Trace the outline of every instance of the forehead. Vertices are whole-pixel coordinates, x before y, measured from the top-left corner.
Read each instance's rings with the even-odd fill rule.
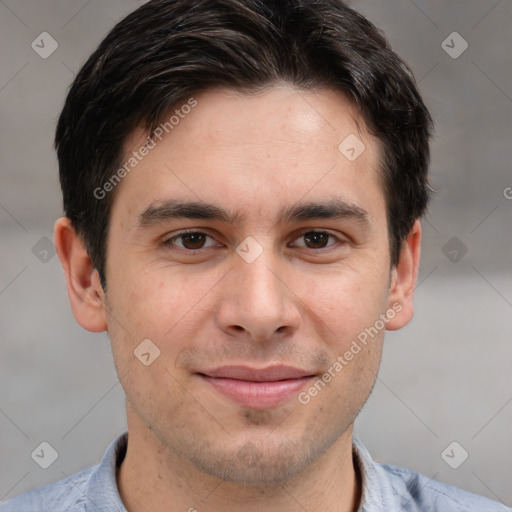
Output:
[[[378,140],[366,131],[364,122],[353,105],[343,94],[329,89],[310,91],[297,90],[290,86],[278,86],[253,94],[246,94],[220,89],[206,91],[176,106],[166,119],[160,138],[154,137],[152,147],[118,186],[115,208],[125,207],[126,212],[135,217],[151,203],[172,199],[224,203],[234,211],[237,206],[244,206],[256,215],[276,204],[280,210],[302,199],[317,200],[338,190],[349,204],[356,204],[354,189],[380,185],[380,150]],[[147,134],[137,129],[125,143],[125,161],[147,143]],[[195,105],[189,109],[182,105]]]

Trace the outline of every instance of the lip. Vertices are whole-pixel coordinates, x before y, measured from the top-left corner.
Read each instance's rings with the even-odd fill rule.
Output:
[[[296,396],[300,389],[313,379],[315,375],[305,370],[283,365],[258,369],[245,366],[226,366],[198,372],[199,377],[214,389],[237,403],[242,407],[262,410],[277,407],[293,396]]]

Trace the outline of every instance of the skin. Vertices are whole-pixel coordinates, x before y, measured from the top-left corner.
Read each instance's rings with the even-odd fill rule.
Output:
[[[353,422],[373,388],[380,361],[385,330],[401,329],[413,316],[413,292],[419,264],[421,229],[417,220],[402,247],[400,263],[391,269],[385,203],[379,169],[381,158],[379,141],[367,133],[358,112],[341,93],[330,90],[298,91],[287,85],[276,85],[256,95],[244,95],[225,90],[211,90],[196,96],[197,106],[118,184],[110,221],[106,265],[107,293],[101,289],[98,274],[67,218],[58,219],[55,229],[56,247],[66,274],[68,292],[76,320],[83,328],[97,332],[108,330],[118,375],[125,391],[129,437],[127,453],[118,475],[120,494],[129,512],[157,510],[244,511],[269,510],[356,511],[361,497],[361,483],[352,458]],[[199,378],[196,372],[217,366],[243,364],[257,369],[280,363],[301,368],[321,377],[359,335],[395,304],[402,307],[386,325],[307,405],[295,396],[278,406],[260,410],[238,405]],[[246,217],[236,224],[200,219],[169,219],[141,228],[136,223],[143,209],[169,199],[210,202]],[[278,222],[280,208],[306,201],[324,201],[338,198],[367,212],[368,223],[357,218],[317,219],[288,223]],[[367,148],[355,161],[349,161],[337,147],[349,134],[356,134]],[[132,353],[144,338],[152,340],[161,355],[146,367]],[[262,253],[250,264],[240,257],[235,248],[249,235],[262,247]],[[202,249],[182,237],[163,244],[186,228],[207,233]],[[138,130],[126,142],[126,155],[143,145],[147,135]],[[302,235],[314,229],[330,233],[317,245]]]

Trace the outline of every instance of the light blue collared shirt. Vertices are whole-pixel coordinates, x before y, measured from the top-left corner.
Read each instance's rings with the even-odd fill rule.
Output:
[[[363,491],[362,502],[358,512],[512,512],[511,508],[499,503],[455,487],[432,480],[420,474],[404,468],[374,462],[369,453],[356,436],[353,440],[353,453],[362,477]],[[107,449],[100,464],[88,468],[58,482],[32,490],[11,499],[0,505],[0,512],[127,512],[119,494],[116,482],[116,471],[125,456],[127,443],[126,431],[113,441]]]

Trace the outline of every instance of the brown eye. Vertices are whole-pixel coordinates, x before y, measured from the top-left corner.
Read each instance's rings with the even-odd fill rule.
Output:
[[[305,247],[311,249],[322,249],[334,245],[338,239],[333,235],[327,232],[323,231],[307,231],[302,234],[297,240],[303,239],[305,244],[295,244],[296,246],[301,247]],[[329,243],[330,238],[335,240],[334,243]]]
[[[198,233],[192,233],[190,234],[180,235],[183,242],[183,246],[188,249],[201,249],[204,244],[206,238],[204,234]]]
[[[322,232],[309,232],[304,235],[304,239],[311,248],[322,248],[326,246],[329,239],[329,234]]]
[[[201,232],[186,232],[176,235],[169,239],[163,243],[168,246],[175,245],[184,249],[192,251],[201,249],[205,248],[205,243],[209,237],[214,243],[206,247],[210,247],[215,245],[215,241],[211,237],[205,233]],[[177,244],[177,241],[182,242]]]

